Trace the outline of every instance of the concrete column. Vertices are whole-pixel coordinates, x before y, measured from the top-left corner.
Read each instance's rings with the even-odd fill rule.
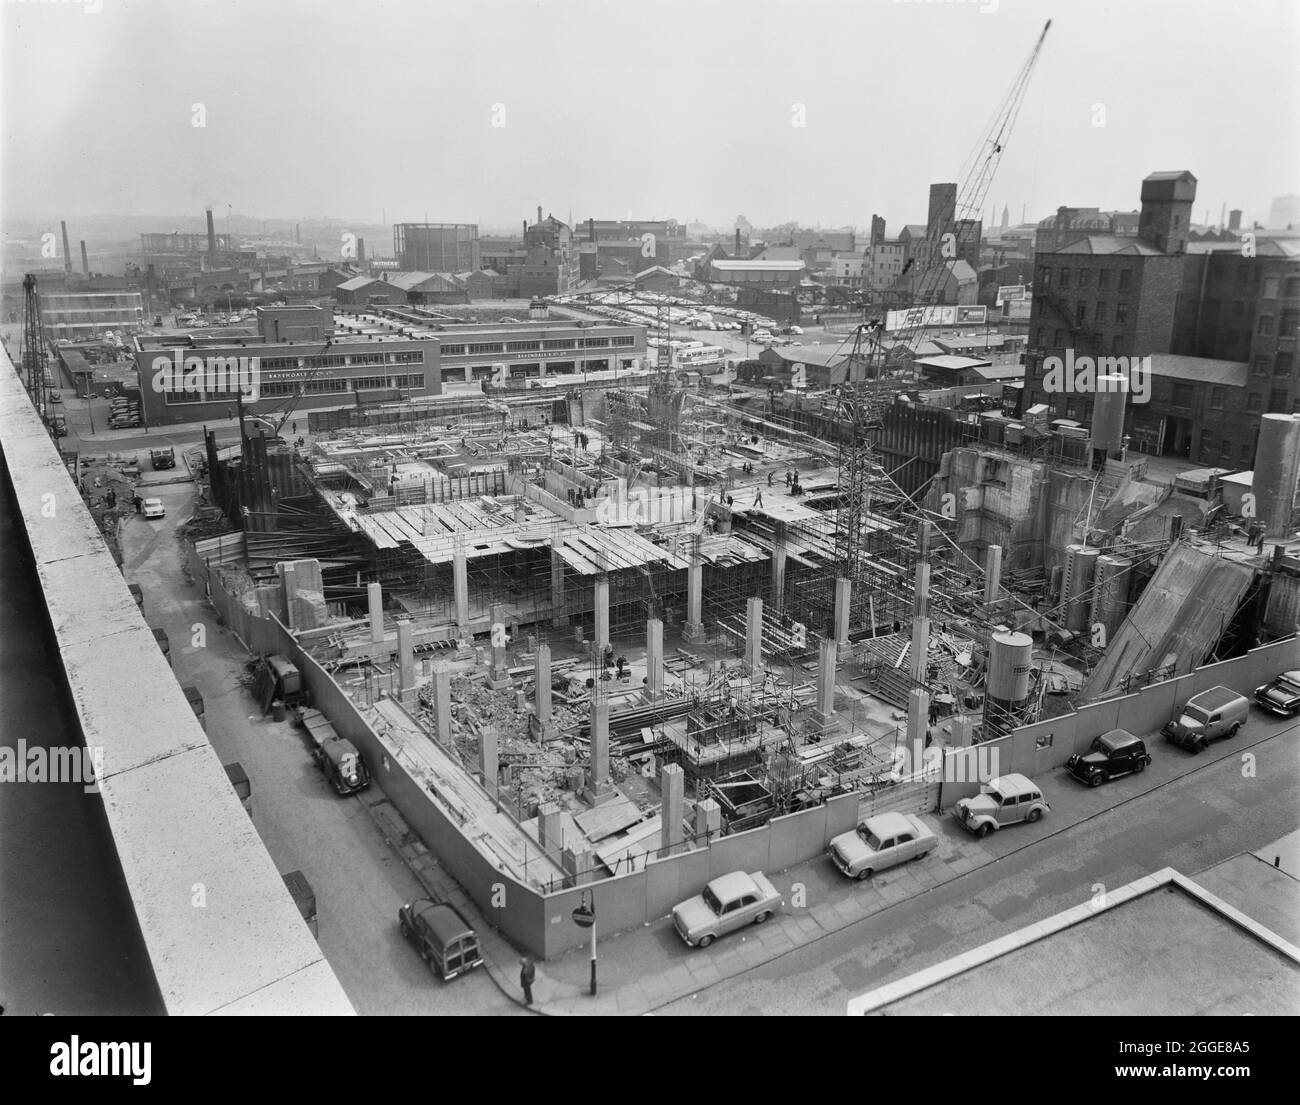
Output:
[[[585,841],[581,841],[563,849],[561,857],[561,865],[571,885],[576,886],[584,885],[592,880],[594,873],[594,856],[589,845]]]
[[[824,640],[820,643],[817,676],[816,710],[821,720],[826,720],[834,714],[834,695],[838,648],[836,641]]]
[[[912,623],[912,634],[910,656],[910,673],[913,679],[919,682],[925,681],[928,655],[930,628],[930,619],[926,617],[915,617]]]
[[[924,747],[929,717],[930,697],[928,691],[915,687],[908,696],[907,737],[909,749],[915,747],[914,742],[919,742],[920,746]]]
[[[294,562],[284,562],[278,565],[280,572],[283,591],[283,606],[286,616],[288,628],[294,629],[298,628],[296,613],[297,581]]]
[[[552,709],[551,674],[551,651],[548,644],[543,643],[538,646],[536,654],[535,671],[535,712],[544,734],[550,725]]]
[[[646,691],[652,700],[656,698],[663,692],[663,622],[657,618],[647,619],[647,641],[646,658],[647,678]]]
[[[973,719],[963,715],[956,715],[951,718],[949,727],[951,744],[956,747],[966,747],[971,744],[973,735]]]
[[[834,613],[834,632],[836,644],[847,648],[848,642],[851,589],[851,581],[846,578],[837,578],[835,582]]]
[[[415,690],[415,665],[413,641],[413,622],[409,619],[397,620],[397,644],[399,671],[399,687],[403,702],[408,700]]]
[[[762,668],[762,621],[763,603],[761,598],[753,597],[747,600],[745,652],[743,657],[746,673],[751,675],[760,672]]]
[[[930,583],[930,566],[928,562],[922,561],[916,564],[914,584],[913,617],[928,616]]]
[[[369,618],[372,643],[382,643],[385,639],[383,615],[383,604],[381,583],[373,582],[368,585]]]
[[[564,547],[564,537],[556,535],[551,542],[552,555],[551,578],[551,595],[553,618],[553,625],[563,625],[565,621],[564,562],[558,550]]]
[[[456,624],[463,634],[467,633],[470,625],[469,598],[467,558],[464,552],[456,551],[453,557],[453,574]]]
[[[491,666],[490,685],[496,690],[509,684],[508,660],[507,647],[505,643],[506,629],[503,610],[499,605],[493,603],[490,613],[490,646]]]
[[[451,746],[451,701],[450,697],[451,671],[445,662],[438,662],[432,671],[434,711],[437,739],[443,746]]]
[[[707,833],[712,839],[721,833],[721,810],[716,800],[710,798],[697,803],[695,807],[694,829],[697,837],[702,837]]]
[[[784,607],[784,583],[787,553],[784,539],[778,538],[773,547],[771,565],[772,569],[771,592],[774,609],[780,612]]]
[[[702,583],[703,565],[698,552],[698,538],[691,552],[688,567],[688,590],[687,615],[683,630],[683,638],[689,642],[703,641],[705,635],[702,620]]]
[[[604,694],[593,695],[590,730],[590,755],[587,785],[590,799],[594,801],[609,790],[609,710],[608,699]]]
[[[985,604],[997,601],[999,591],[1003,548],[997,545],[991,545],[987,548],[985,572],[985,583],[984,600]]]
[[[561,810],[558,804],[554,802],[547,802],[540,805],[538,811],[538,829],[539,841],[544,851],[553,855],[561,851],[563,845],[561,829]]]
[[[681,766],[676,764],[667,764],[662,767],[660,774],[661,800],[661,844],[664,850],[661,855],[677,854],[684,842],[683,821],[684,795],[684,772]]]
[[[479,732],[479,767],[482,777],[483,786],[493,798],[497,798],[498,786],[498,736],[494,727],[484,726]]]
[[[609,645],[609,585],[608,576],[602,574],[595,579],[595,642],[598,652],[602,652]]]

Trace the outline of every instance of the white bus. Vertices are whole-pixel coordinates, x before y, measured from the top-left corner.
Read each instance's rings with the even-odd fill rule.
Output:
[[[677,367],[687,369],[722,368],[727,352],[723,347],[703,345],[697,347],[679,350],[676,352],[675,363]]]

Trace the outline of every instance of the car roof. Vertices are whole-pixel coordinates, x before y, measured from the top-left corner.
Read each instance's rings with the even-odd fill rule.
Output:
[[[1011,773],[991,779],[989,785],[1004,793],[1022,793],[1028,791],[1036,791],[1040,789],[1036,784],[1025,775],[1018,773]]]
[[[1140,743],[1141,739],[1126,730],[1117,728],[1106,732],[1100,735],[1109,743],[1115,746],[1121,746],[1134,743]]]
[[[473,928],[453,906],[445,903],[436,903],[428,899],[423,899],[412,904],[412,914],[425,920],[436,937],[445,944],[467,935],[476,936]]]
[[[1188,704],[1194,704],[1203,708],[1211,710],[1220,708],[1242,698],[1239,694],[1224,686],[1214,686],[1190,698]]]
[[[1290,683],[1300,684],[1300,669],[1294,669],[1279,674],[1275,679],[1284,679]]]
[[[710,881],[708,887],[720,901],[725,901],[743,894],[756,890],[755,882],[744,871],[737,871],[716,878]]]
[[[142,500],[146,503],[157,503],[161,504],[161,499],[157,497],[149,497]]]
[[[913,831],[913,826],[903,814],[896,812],[888,812],[868,818],[864,823],[869,830],[879,839],[886,840],[896,836],[900,833]]]

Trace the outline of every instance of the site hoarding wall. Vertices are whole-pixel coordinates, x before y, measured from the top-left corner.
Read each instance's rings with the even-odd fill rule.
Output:
[[[1064,765],[1071,755],[1085,753],[1098,735],[1119,727],[1146,738],[1150,747],[1158,731],[1190,697],[1220,684],[1249,697],[1254,688],[1274,678],[1280,672],[1300,667],[1300,637],[1293,637],[1254,649],[1243,656],[1205,666],[1191,673],[1148,686],[1132,694],[1088,704],[1074,712],[1022,727],[997,740],[971,748],[948,751],[940,804],[944,809],[960,798],[977,793],[980,785],[974,762],[979,749],[997,753],[998,774],[1020,773],[1035,778]]]

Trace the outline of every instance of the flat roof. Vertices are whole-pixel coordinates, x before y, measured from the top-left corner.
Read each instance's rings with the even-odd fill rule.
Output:
[[[1300,948],[1193,880],[1169,868],[1108,892],[1103,905],[1087,902],[850,1001],[849,1015],[1097,1015],[1280,1015],[1293,1014],[1300,985]],[[1269,896],[1290,896],[1292,913],[1296,908],[1296,880],[1279,870],[1271,877],[1253,871],[1258,883],[1271,882]]]

